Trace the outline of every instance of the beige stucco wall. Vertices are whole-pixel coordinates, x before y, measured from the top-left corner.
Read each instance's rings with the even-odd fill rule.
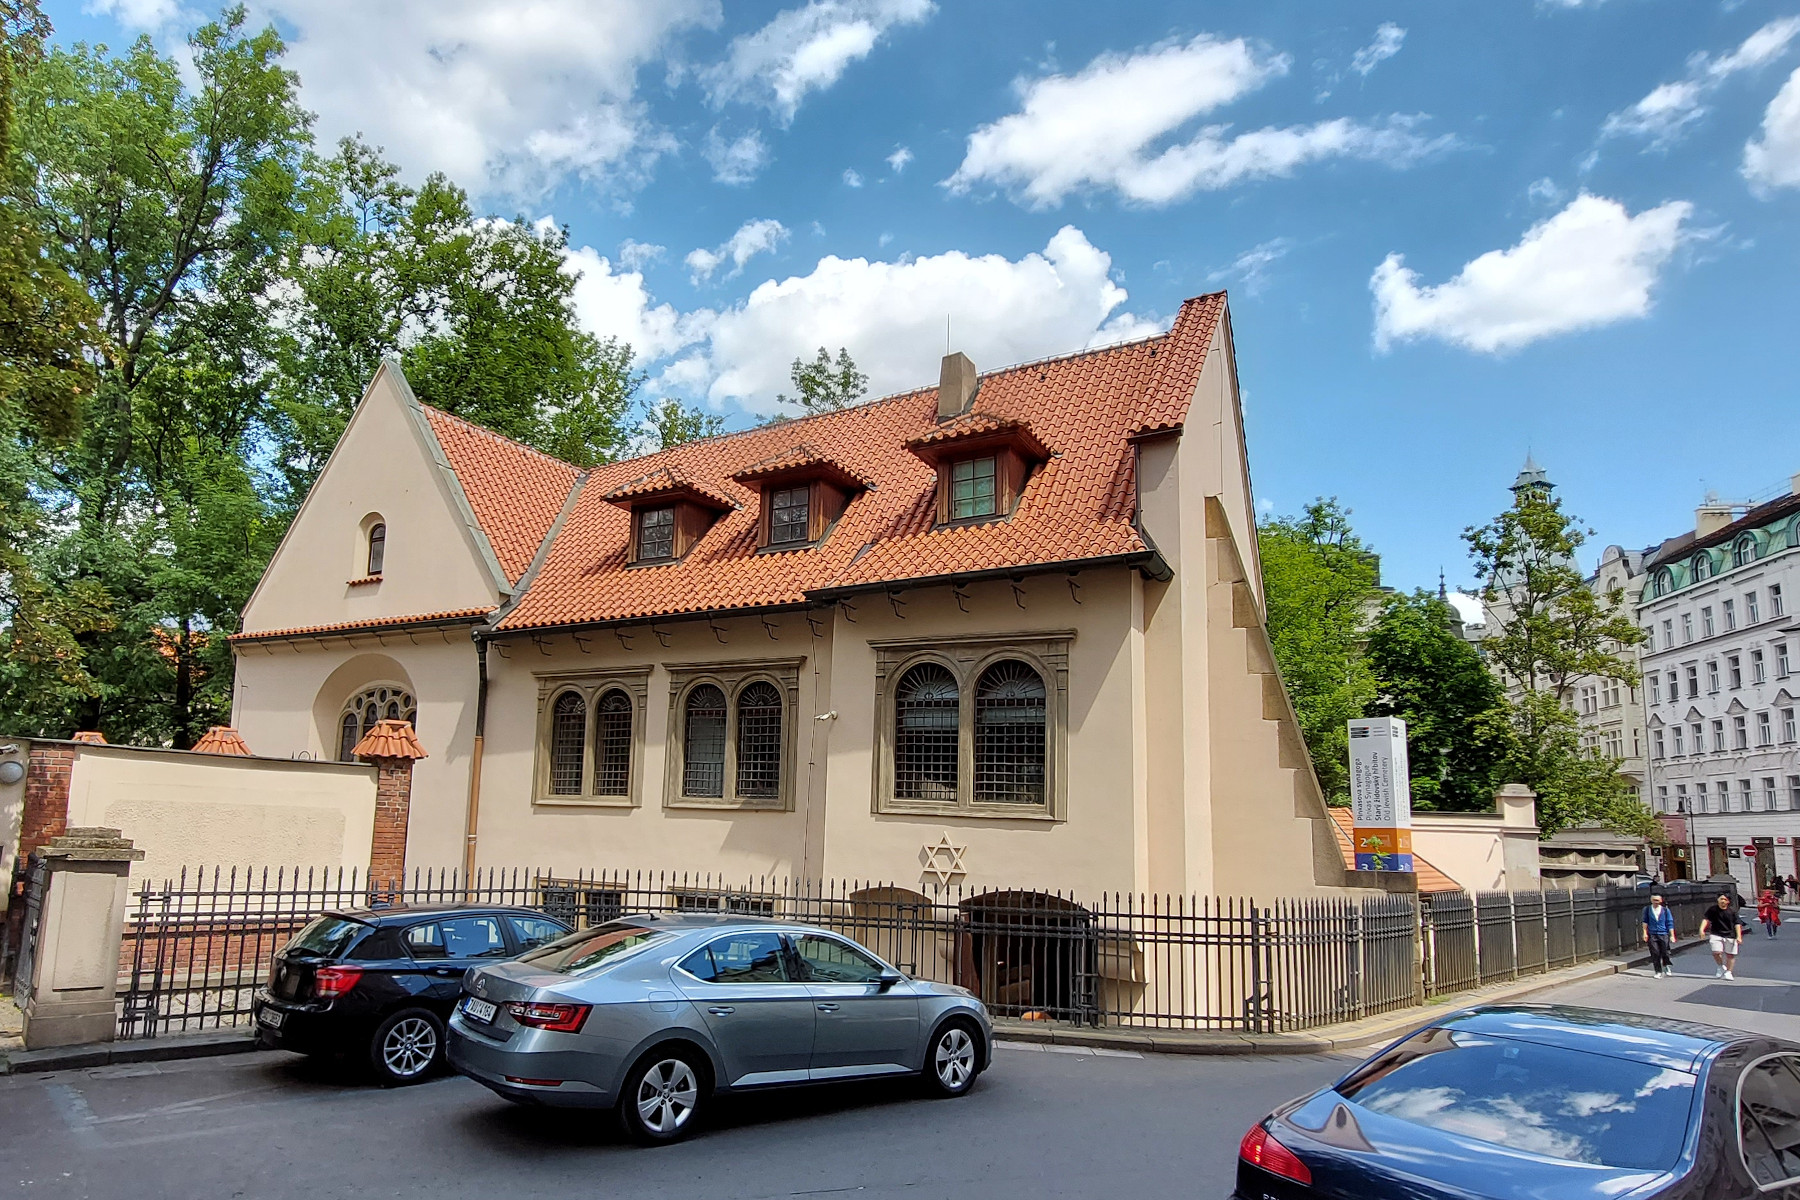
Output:
[[[244,610],[242,629],[254,632],[493,606],[501,593],[483,540],[470,529],[447,473],[434,460],[431,440],[395,374],[385,369],[377,375]],[[364,576],[367,563],[366,524],[376,513],[388,525],[381,582],[352,587],[348,583]]]
[[[414,766],[408,854],[408,868],[461,867],[477,680],[476,654],[466,627],[441,630],[240,646],[237,651],[233,722],[253,752],[264,757],[329,760],[336,754],[337,722],[346,701],[373,683],[397,683],[409,689],[418,704],[417,735],[428,756]],[[526,641],[524,652],[537,655]]]
[[[81,747],[70,775],[69,825],[119,828],[146,856],[133,870],[134,879],[162,880],[187,867],[241,866],[367,867],[373,822],[375,769],[361,764],[310,763],[116,747]]]

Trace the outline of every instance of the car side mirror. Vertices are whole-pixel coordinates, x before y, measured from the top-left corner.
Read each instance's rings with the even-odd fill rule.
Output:
[[[903,981],[906,977],[898,971],[883,971],[878,980],[879,991],[884,993]]]

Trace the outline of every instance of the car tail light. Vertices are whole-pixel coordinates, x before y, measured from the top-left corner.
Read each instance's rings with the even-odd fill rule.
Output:
[[[515,1021],[525,1026],[559,1032],[578,1032],[591,1010],[591,1006],[563,1003],[508,1002],[504,1006]]]
[[[1313,1180],[1307,1166],[1262,1125],[1258,1124],[1249,1130],[1240,1144],[1239,1157],[1245,1162],[1276,1175],[1309,1186]]]
[[[348,993],[357,985],[363,974],[363,969],[359,967],[337,966],[328,966],[317,969],[314,978],[314,991],[317,999],[335,999]]]

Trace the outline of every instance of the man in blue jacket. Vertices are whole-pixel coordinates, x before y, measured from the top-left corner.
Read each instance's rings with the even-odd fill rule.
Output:
[[[1653,973],[1657,977],[1666,977],[1672,974],[1672,960],[1671,947],[1676,940],[1675,925],[1672,910],[1666,905],[1661,892],[1652,892],[1649,905],[1643,910],[1642,919],[1646,942],[1649,948]]]

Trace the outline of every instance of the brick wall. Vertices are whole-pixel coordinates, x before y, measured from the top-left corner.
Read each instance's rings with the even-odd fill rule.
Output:
[[[21,860],[67,829],[71,774],[77,751],[70,745],[32,745],[28,761],[17,857]]]
[[[404,876],[413,766],[412,759],[383,757],[374,760],[378,770],[369,877],[372,884],[397,883]]]

